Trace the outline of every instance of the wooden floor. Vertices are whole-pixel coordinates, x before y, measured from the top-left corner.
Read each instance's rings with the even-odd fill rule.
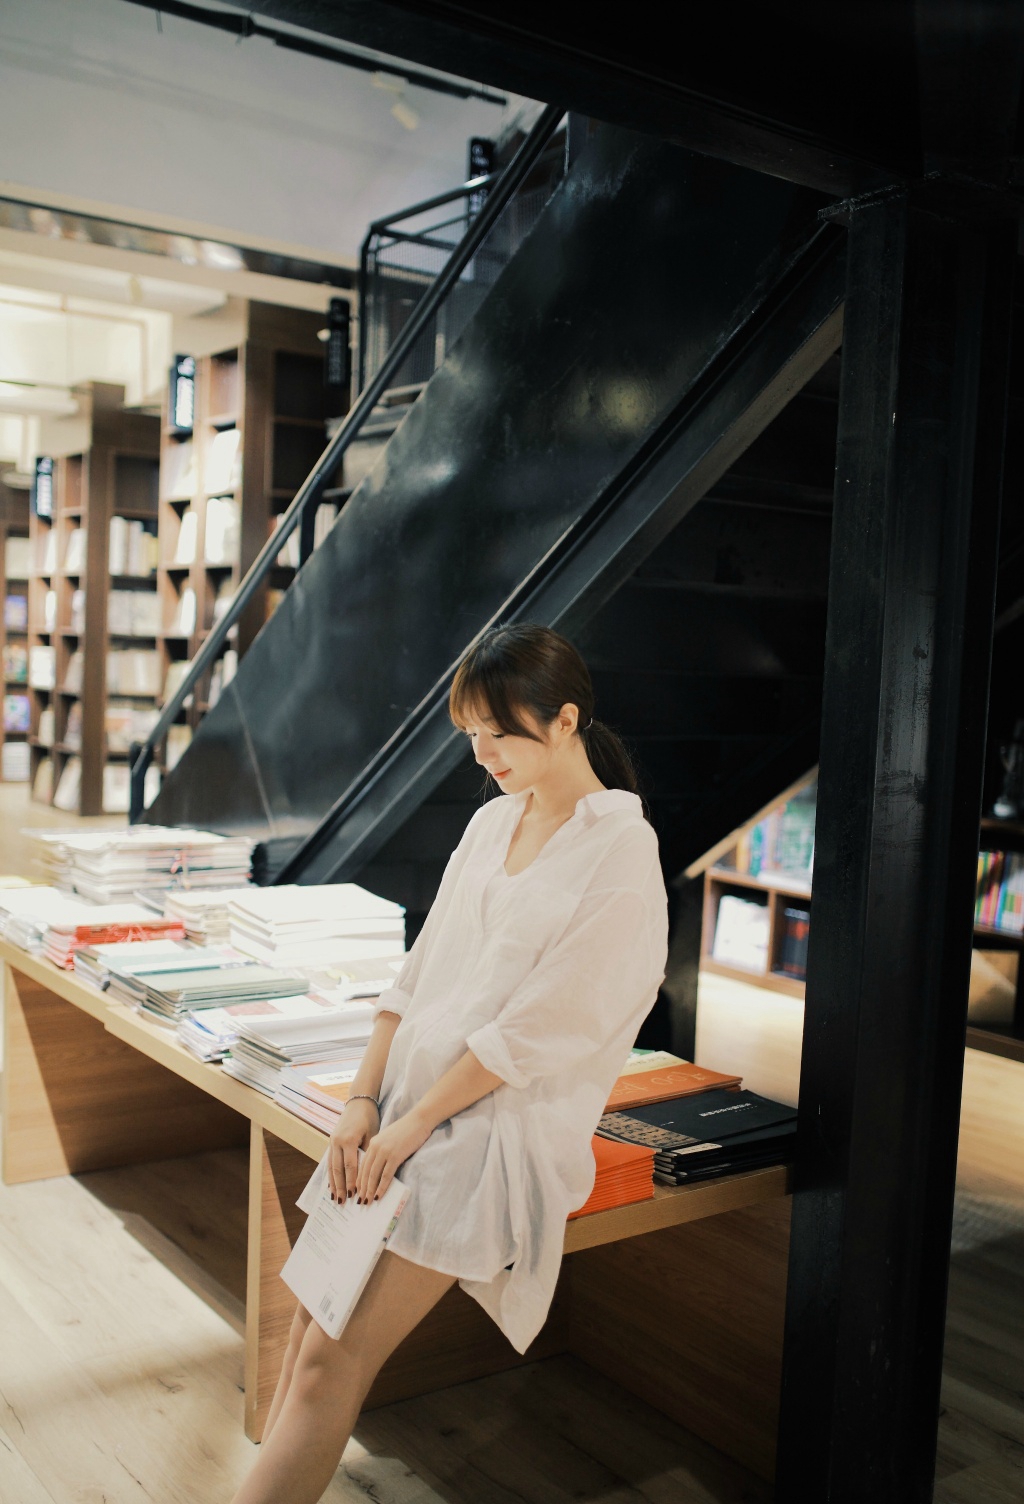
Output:
[[[244,1152],[228,1151],[187,1160],[0,1189],[0,1504],[220,1504],[229,1499],[256,1452],[242,1431],[242,1320],[246,1166]],[[326,1499],[398,1504],[555,1504],[768,1504],[772,1491],[576,1360],[558,1358],[365,1414]],[[1024,1070],[1018,1062],[968,1051],[936,1498],[939,1504],[1018,1504],[1024,1494]],[[6,847],[11,826],[0,820],[0,871],[17,870]]]

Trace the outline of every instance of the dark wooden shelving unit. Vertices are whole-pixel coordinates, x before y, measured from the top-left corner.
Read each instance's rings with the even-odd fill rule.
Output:
[[[118,692],[108,693],[108,650],[125,646],[125,639],[108,633],[109,590],[154,591],[156,572],[109,575],[111,519],[142,523],[144,530],[155,535],[157,523],[157,484],[159,460],[159,419],[149,415],[124,410],[122,386],[91,382],[77,391],[81,409],[89,424],[89,445],[80,452],[56,459],[53,518],[30,517],[32,572],[29,588],[30,645],[54,649],[55,674],[53,687],[32,687],[31,762],[33,796],[51,804],[71,758],[80,758],[79,792],[73,811],[87,816],[104,812],[108,700],[126,698]],[[81,706],[81,744],[67,742],[68,724],[77,703]],[[85,592],[82,623],[71,621],[75,592]],[[80,688],[68,682],[69,665],[80,652]],[[53,739],[39,737],[40,721],[52,710]],[[53,767],[49,787],[40,781],[40,767],[48,757]],[[44,611],[47,592],[53,592],[55,619],[47,623]],[[132,640],[136,648],[156,650],[156,638]],[[155,706],[156,695],[134,697]],[[79,541],[71,541],[80,530],[86,535]]]
[[[246,308],[244,337],[238,345],[196,358],[194,427],[186,432],[171,429],[165,410],[161,443],[159,595],[161,602],[162,699],[171,665],[192,659],[214,623],[217,600],[229,599],[271,535],[276,522],[325,448],[327,409],[323,379],[323,346],[317,336],[325,320],[320,314],[252,302]],[[291,566],[279,565],[232,632],[229,649],[241,657],[272,612],[278,592],[287,587],[296,572]],[[237,536],[225,557],[208,558],[211,542],[211,503],[228,496],[237,507]],[[208,708],[213,674],[206,676],[178,721],[192,731]],[[218,446],[234,430],[238,435],[233,475],[214,475]],[[195,546],[184,562],[179,555],[179,541],[186,514],[194,514]],[[196,617],[186,632],[179,625],[182,597],[192,590]]]
[[[27,491],[8,486],[0,475],[0,565],[3,569],[3,608],[0,612],[0,660],[3,666],[3,696],[29,696],[27,677],[21,678],[8,671],[8,648],[21,649],[27,654],[28,637],[27,628],[6,624],[9,612],[8,601],[28,601],[28,574],[17,571],[8,574],[8,540],[27,540],[29,535],[29,500]],[[4,749],[8,744],[28,742],[30,732],[5,728],[6,706],[5,715],[0,722],[0,780],[6,779]]]

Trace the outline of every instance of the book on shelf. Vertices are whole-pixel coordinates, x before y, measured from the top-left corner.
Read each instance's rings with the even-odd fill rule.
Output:
[[[207,565],[232,565],[237,558],[240,544],[240,523],[238,502],[231,496],[212,496],[207,500],[204,545],[205,561]]]
[[[9,534],[5,541],[4,569],[6,578],[23,580],[28,578],[31,568],[30,540],[27,536],[22,537]]]
[[[31,645],[29,652],[29,687],[41,690],[51,690],[55,688],[56,650],[54,646],[45,644]]]
[[[654,1151],[646,1146],[621,1143],[595,1135],[592,1140],[595,1168],[594,1186],[586,1202],[567,1216],[571,1220],[597,1212],[652,1199],[654,1195]]]
[[[70,610],[69,630],[74,632],[82,634],[85,629],[85,619],[86,591],[81,588],[77,588],[72,591]]]
[[[28,651],[26,645],[18,643],[5,643],[3,649],[3,668],[4,678],[7,683],[28,684]]]
[[[83,721],[83,707],[81,701],[75,700],[69,706],[64,736],[64,743],[70,750],[81,750]],[[42,727],[42,714],[39,722]]]
[[[219,699],[223,691],[232,680],[237,672],[238,656],[236,649],[227,649],[222,656],[216,662],[212,673],[209,694],[209,708],[213,708]]]
[[[296,526],[285,541],[277,556],[276,561],[277,566],[282,567],[298,568],[300,564],[300,527]],[[279,529],[283,520],[283,513],[274,519],[274,532]]]
[[[131,589],[127,590],[111,590],[108,595],[107,630],[109,635],[132,636],[156,638],[160,629],[160,602],[156,592],[149,589]]]
[[[192,507],[187,507],[182,515],[173,560],[174,566],[190,566],[195,562],[198,536],[198,515]]]
[[[0,750],[0,777],[7,782],[28,782],[30,775],[30,749],[27,741],[4,742]]]
[[[157,561],[157,534],[140,519],[128,519],[114,515],[110,521],[108,548],[108,570],[111,575],[129,577],[148,578],[154,573]]]
[[[67,812],[75,811],[79,808],[81,789],[81,759],[75,755],[68,758],[62,770],[53,793],[53,803],[55,807]]]
[[[51,588],[46,591],[44,597],[43,620],[42,631],[49,633],[55,632],[57,625],[57,591]]]
[[[764,972],[767,967],[770,919],[767,903],[723,893],[719,900],[711,955],[718,962],[753,972]]]
[[[69,574],[80,574],[85,570],[87,529],[80,527],[76,527],[71,530],[67,536],[65,548],[63,567],[65,572]]]
[[[34,573],[44,576],[52,576],[56,572],[57,564],[57,534],[52,528],[48,528],[37,536],[34,555]]]
[[[308,1216],[280,1276],[329,1337],[338,1338],[368,1282],[406,1204],[409,1192],[400,1180],[393,1178],[384,1194],[367,1204],[357,1205],[353,1195],[343,1205],[331,1200],[325,1160],[321,1160],[296,1203]]]
[[[53,705],[45,705],[40,711],[37,733],[37,740],[41,747],[52,748],[55,741],[55,713]]]
[[[16,594],[7,594],[4,600],[4,627],[9,631],[26,632],[28,624],[28,603],[27,596]]]
[[[155,707],[141,706],[133,702],[110,699],[105,707],[104,719],[107,753],[129,753],[132,743],[141,743],[145,741],[156,724],[160,714]]]
[[[984,851],[978,857],[975,924],[1011,935],[1024,935],[1024,852]]]
[[[101,799],[103,813],[128,813],[130,802],[130,769],[127,762],[107,763],[103,766]],[[160,788],[160,770],[155,764],[145,770],[143,799],[146,806],[154,800]]]
[[[816,782],[775,809],[740,837],[732,855],[735,871],[746,875],[776,878],[781,886],[788,879],[798,881],[801,886],[810,884],[813,866],[816,807]]]
[[[195,590],[190,586],[186,586],[182,591],[177,603],[170,629],[171,635],[190,636],[195,632],[197,624],[197,599]]]
[[[169,446],[165,451],[163,463],[165,474],[164,496],[167,501],[184,501],[191,500],[198,490],[198,479],[194,444],[190,440]]]
[[[785,906],[783,910],[782,929],[778,961],[778,971],[801,981],[806,980],[810,919],[810,910],[794,906]]]
[[[32,796],[34,800],[44,803],[51,803],[54,791],[54,766],[52,757],[44,756],[40,761],[32,785]]]
[[[110,694],[149,696],[156,697],[159,692],[161,679],[160,653],[154,649],[126,649],[109,651],[107,655],[107,689]]]
[[[187,659],[173,660],[169,663],[165,674],[162,697],[165,704],[169,702],[186,678],[190,665]],[[184,702],[184,708],[190,707],[192,702],[192,695],[188,694]]]
[[[231,577],[227,575],[218,582],[213,604],[212,615],[213,624],[217,624],[227,612],[235,593],[235,587]]]
[[[69,658],[62,689],[69,694],[78,695],[82,694],[84,674],[84,654],[82,649],[76,649]]]
[[[234,491],[241,483],[240,432],[236,427],[215,433],[208,447],[205,459],[204,476],[204,489],[209,496]]]
[[[31,709],[29,695],[21,693],[9,693],[4,695],[3,704],[3,728],[5,732],[27,733],[30,727]]]

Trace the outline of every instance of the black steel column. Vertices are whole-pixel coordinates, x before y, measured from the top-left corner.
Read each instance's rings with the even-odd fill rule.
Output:
[[[1015,236],[1009,227],[932,213],[924,201],[900,193],[851,209],[811,940],[800,1102],[801,1132],[789,1283],[777,1498],[784,1504],[918,1504],[932,1493],[963,1056],[991,643]]]

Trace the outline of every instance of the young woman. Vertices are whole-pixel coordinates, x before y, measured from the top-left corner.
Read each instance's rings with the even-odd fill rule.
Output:
[[[436,900],[392,990],[378,1004],[372,1038],[327,1153],[332,1195],[369,1203],[399,1171],[412,1192],[398,1225],[339,1341],[330,1340],[299,1306],[257,1462],[234,1504],[315,1504],[331,1481],[373,1379],[388,1356],[457,1279],[523,1352],[544,1323],[559,1271],[566,1217],[587,1199],[595,1178],[591,1138],[609,1093],[662,982],[667,950],[667,903],[654,832],[643,816],[632,767],[617,737],[593,718],[593,692],[587,666],[569,642],[545,627],[511,625],[488,632],[460,665],[451,691],[450,712],[503,797],[477,811],[447,866]]]

